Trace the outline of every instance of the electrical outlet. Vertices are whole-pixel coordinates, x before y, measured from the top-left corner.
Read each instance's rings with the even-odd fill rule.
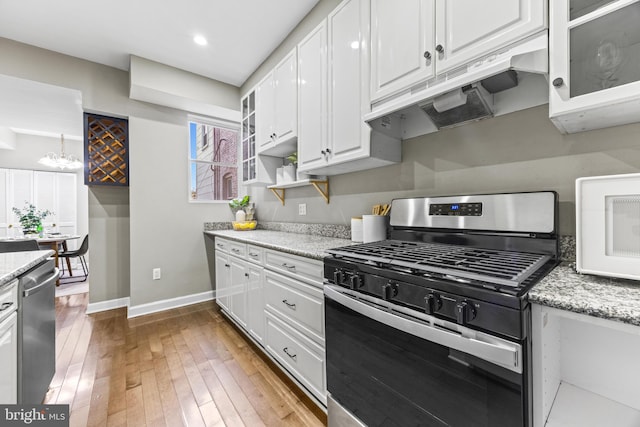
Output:
[[[302,204],[298,204],[298,214],[301,215],[305,215],[307,214],[306,207],[306,203],[300,203]]]
[[[152,275],[153,280],[160,280],[161,278],[161,269],[159,268],[154,268],[152,271]]]

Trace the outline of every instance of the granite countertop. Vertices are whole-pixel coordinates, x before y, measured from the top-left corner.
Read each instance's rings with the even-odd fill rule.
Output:
[[[640,282],[631,280],[619,279],[576,273],[574,262],[563,262],[552,271],[529,291],[529,300],[533,303],[601,318],[640,326]]]
[[[243,242],[257,245],[291,254],[320,260],[327,255],[326,250],[332,248],[355,244],[351,240],[339,238],[316,235],[292,233],[288,232],[265,230],[239,231],[229,230],[217,230],[213,231],[205,231],[205,234],[222,237]]]
[[[37,265],[41,262],[54,254],[53,250],[40,250],[38,251],[15,252],[5,253],[0,253],[0,286],[4,285],[13,279]]]

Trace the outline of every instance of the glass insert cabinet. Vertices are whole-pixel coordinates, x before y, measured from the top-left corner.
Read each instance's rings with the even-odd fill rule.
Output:
[[[253,91],[242,99],[242,134],[241,138],[242,142],[241,146],[242,154],[242,182],[250,182],[256,179],[256,167],[255,116],[255,92]]]
[[[640,0],[554,0],[550,5],[550,117],[561,130],[569,133],[628,123],[637,121],[640,108]]]

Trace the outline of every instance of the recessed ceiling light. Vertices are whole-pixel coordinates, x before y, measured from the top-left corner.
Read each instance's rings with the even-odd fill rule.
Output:
[[[195,43],[201,46],[204,46],[208,44],[207,40],[204,36],[200,35],[196,35],[193,39]]]

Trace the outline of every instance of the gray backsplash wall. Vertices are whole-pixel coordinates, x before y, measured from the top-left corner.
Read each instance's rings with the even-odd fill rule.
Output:
[[[545,190],[558,191],[560,202],[560,234],[575,235],[575,179],[584,176],[640,172],[640,123],[563,136],[548,119],[548,104],[514,113],[403,141],[402,154],[403,161],[396,165],[330,177],[331,204],[326,204],[321,196],[310,186],[286,190],[286,205],[282,206],[270,190],[260,187],[246,189],[257,206],[257,219],[262,221],[348,224],[351,217],[370,212],[373,204],[389,202],[392,198],[403,197]],[[307,216],[298,216],[298,203],[307,203]]]

